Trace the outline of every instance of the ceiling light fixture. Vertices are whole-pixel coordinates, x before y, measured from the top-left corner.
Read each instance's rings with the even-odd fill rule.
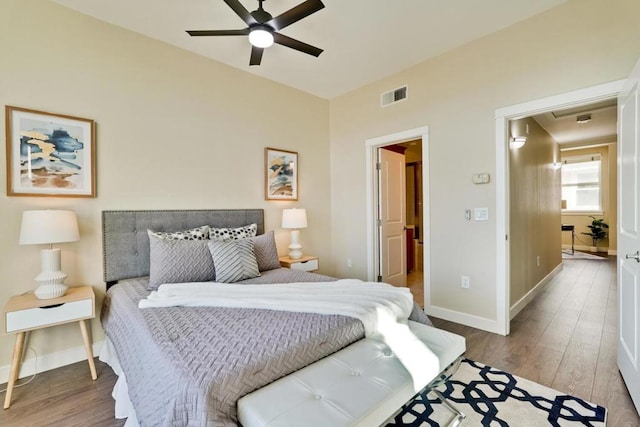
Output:
[[[513,149],[518,149],[524,146],[527,140],[527,136],[519,136],[517,137],[513,137],[510,142],[510,148]]]
[[[249,34],[249,40],[252,45],[259,48],[267,48],[273,45],[274,41],[274,37],[273,35],[266,26],[256,26]]]
[[[578,124],[582,124],[590,122],[592,118],[591,114],[583,114],[585,115],[580,115],[576,117],[576,121]]]

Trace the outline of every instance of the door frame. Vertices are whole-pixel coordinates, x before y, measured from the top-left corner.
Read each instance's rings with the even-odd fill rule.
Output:
[[[367,280],[376,281],[376,262],[379,252],[377,235],[376,218],[378,198],[376,172],[376,152],[378,148],[418,139],[422,139],[423,185],[423,236],[427,236],[425,242],[430,241],[429,176],[429,126],[423,126],[365,140],[366,178],[366,207],[367,265]],[[429,305],[430,298],[428,291],[430,280],[430,275],[425,273],[430,271],[428,251],[423,251],[425,307]]]
[[[496,318],[496,332],[503,335],[508,335],[510,330],[510,314],[509,247],[509,216],[510,212],[509,197],[509,133],[508,124],[509,120],[518,119],[562,108],[570,108],[593,102],[617,97],[618,93],[622,90],[625,79],[622,79],[569,92],[502,108],[495,110],[496,150],[496,266],[496,280],[497,284],[496,295],[496,305],[497,309]]]

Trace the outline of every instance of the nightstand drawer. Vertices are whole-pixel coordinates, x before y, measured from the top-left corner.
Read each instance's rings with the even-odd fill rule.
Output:
[[[44,326],[48,326],[65,323],[93,317],[93,299],[85,299],[66,303],[56,307],[46,308],[33,308],[15,311],[7,312],[5,322],[7,333],[38,328]]]
[[[291,263],[291,264],[290,268],[294,270],[305,271],[310,272],[308,271],[313,271],[318,270],[318,259],[312,259],[312,260],[297,262]]]

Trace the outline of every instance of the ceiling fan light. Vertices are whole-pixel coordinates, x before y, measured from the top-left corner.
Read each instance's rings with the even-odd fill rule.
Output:
[[[259,48],[267,48],[273,45],[274,41],[274,38],[271,32],[261,28],[258,28],[251,31],[249,35],[249,40],[252,45]]]

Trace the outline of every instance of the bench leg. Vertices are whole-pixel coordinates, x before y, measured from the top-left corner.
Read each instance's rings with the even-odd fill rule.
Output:
[[[459,426],[466,417],[466,415],[454,406],[436,389],[431,390],[446,408],[455,415],[454,419],[449,423],[449,427],[455,427]]]

